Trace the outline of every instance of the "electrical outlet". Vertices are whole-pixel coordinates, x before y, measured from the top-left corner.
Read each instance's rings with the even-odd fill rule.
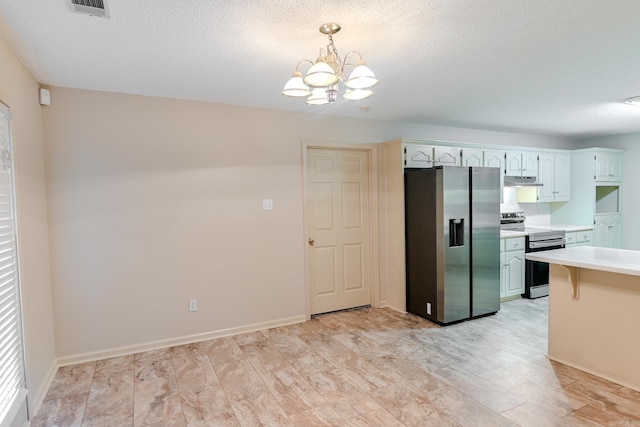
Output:
[[[262,204],[263,211],[264,210],[273,210],[273,200],[271,199],[263,199]]]
[[[195,299],[191,299],[193,300],[189,300],[189,311],[192,312],[196,312],[197,310],[197,300]]]
[[[431,303],[427,303],[426,306],[426,311],[428,315],[431,315]]]

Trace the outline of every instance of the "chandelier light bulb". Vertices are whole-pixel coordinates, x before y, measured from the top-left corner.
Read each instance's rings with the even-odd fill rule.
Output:
[[[343,94],[343,98],[350,100],[361,100],[367,98],[373,94],[373,91],[370,89],[347,89],[344,95]]]
[[[356,66],[347,79],[344,84],[347,88],[354,89],[365,89],[373,87],[378,81],[373,73],[369,67],[362,61]]]
[[[329,102],[325,88],[314,88],[311,93],[311,94],[307,100],[307,104],[312,105],[321,105],[328,104]]]
[[[323,61],[318,61],[310,68],[303,80],[306,85],[313,87],[325,87],[333,84],[337,82],[339,78],[335,73],[333,69],[330,65]]]
[[[293,75],[285,85],[282,95],[293,97],[304,97],[312,94],[307,85],[304,84],[302,76],[300,72],[296,70]]]

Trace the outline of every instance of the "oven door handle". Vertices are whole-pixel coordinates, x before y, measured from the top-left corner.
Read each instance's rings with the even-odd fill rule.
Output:
[[[532,249],[546,248],[551,247],[565,245],[566,241],[564,238],[551,241],[549,241],[529,242],[529,247]]]

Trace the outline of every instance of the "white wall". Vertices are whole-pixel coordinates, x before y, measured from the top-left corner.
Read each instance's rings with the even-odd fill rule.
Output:
[[[0,39],[0,100],[11,107],[15,165],[18,236],[25,345],[28,397],[31,411],[37,410],[43,398],[55,369],[55,354],[51,288],[49,268],[48,234],[42,116],[42,108],[38,102],[38,84],[28,71],[9,50]]]
[[[576,148],[584,148],[597,147],[621,149],[625,150],[623,170],[623,191],[622,195],[623,231],[623,248],[636,250],[640,250],[640,222],[638,219],[638,212],[640,212],[640,197],[638,197],[640,190],[640,133],[630,133],[614,136],[588,139],[576,142]]]
[[[425,139],[564,148],[571,144],[563,139],[344,118],[58,88],[52,88],[52,105],[45,110],[46,155],[57,356],[67,359],[98,356],[111,349],[130,350],[141,344],[227,330],[276,320],[299,319],[305,315],[302,162],[302,140],[322,140],[361,143],[381,142],[400,136]],[[260,210],[262,198],[273,198],[275,207],[272,212]],[[187,312],[187,300],[197,297],[200,309],[196,314]]]

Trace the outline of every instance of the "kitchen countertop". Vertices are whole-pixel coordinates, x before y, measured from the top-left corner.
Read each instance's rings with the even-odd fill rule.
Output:
[[[636,276],[640,276],[640,251],[596,247],[590,246],[579,246],[562,249],[557,249],[539,252],[535,252],[526,254],[526,259],[554,264],[558,264],[566,266],[624,274]]]
[[[502,238],[515,237],[523,237],[527,235],[527,233],[523,231],[503,230],[500,231],[500,237]]]
[[[535,225],[527,225],[527,227],[532,228],[544,228],[554,230],[564,230],[565,232],[588,231],[593,230],[592,226],[579,225],[559,224],[537,224]],[[522,237],[527,235],[527,231],[501,230],[500,235],[501,238]]]
[[[593,230],[593,226],[578,225],[556,224],[546,224],[548,225],[533,226],[531,227],[535,227],[546,228],[556,230],[565,230],[565,232],[588,231]]]

